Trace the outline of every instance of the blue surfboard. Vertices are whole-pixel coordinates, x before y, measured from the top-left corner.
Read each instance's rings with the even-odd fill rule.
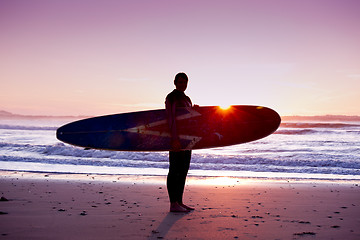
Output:
[[[200,149],[226,146],[244,143],[260,139],[269,135],[275,131],[279,127],[281,120],[277,112],[269,108],[258,106],[235,105],[225,109],[215,106],[184,108],[177,108],[176,118],[179,136],[182,149]],[[66,143],[85,148],[125,151],[169,151],[171,148],[170,140],[171,140],[167,122],[165,109],[126,113],[103,116],[85,119],[67,124],[57,129],[57,138]]]

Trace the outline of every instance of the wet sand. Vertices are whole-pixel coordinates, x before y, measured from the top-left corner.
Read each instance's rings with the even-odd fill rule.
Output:
[[[0,239],[360,239],[360,186],[356,183],[295,181],[291,180],[263,180],[216,178],[189,178],[185,193],[185,203],[197,209],[189,213],[170,213],[164,177],[134,176],[100,176],[58,175],[0,172],[0,217],[1,221],[0,232]]]

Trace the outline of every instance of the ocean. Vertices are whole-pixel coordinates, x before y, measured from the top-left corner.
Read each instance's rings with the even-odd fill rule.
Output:
[[[279,129],[273,134],[265,138],[249,143],[227,147],[199,150],[193,151],[189,175],[196,176],[225,176],[232,177],[302,179],[346,180],[360,180],[360,121],[330,121],[289,118],[283,120]],[[86,150],[63,143],[57,140],[55,134],[57,128],[66,123],[77,120],[74,118],[34,117],[8,117],[0,117],[0,170],[46,173],[101,174],[148,175],[166,176],[168,168],[168,152],[122,152],[99,150]]]

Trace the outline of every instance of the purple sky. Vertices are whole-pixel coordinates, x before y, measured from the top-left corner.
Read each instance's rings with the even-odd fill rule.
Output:
[[[186,72],[190,79],[187,93],[197,105],[253,104],[271,107],[283,115],[297,114],[302,115],[335,114],[360,115],[360,0],[308,0],[290,1],[286,0],[190,1],[146,1],[44,0],[0,0],[0,109],[23,114],[84,115],[97,115],[157,108],[163,108],[165,95],[173,89],[173,76],[180,71]]]

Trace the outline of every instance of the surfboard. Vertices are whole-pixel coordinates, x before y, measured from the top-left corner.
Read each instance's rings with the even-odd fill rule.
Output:
[[[186,108],[177,108],[176,119],[178,132],[182,149],[187,150],[221,147],[254,141],[265,137],[276,131],[280,124],[281,120],[279,114],[270,108],[258,106],[235,105],[225,109],[215,106],[210,106]],[[67,124],[57,129],[56,135],[59,140],[76,146],[93,149],[98,149],[122,151],[169,151],[171,148],[171,139],[167,122],[165,109],[142,111],[110,115],[91,118],[81,120]]]

